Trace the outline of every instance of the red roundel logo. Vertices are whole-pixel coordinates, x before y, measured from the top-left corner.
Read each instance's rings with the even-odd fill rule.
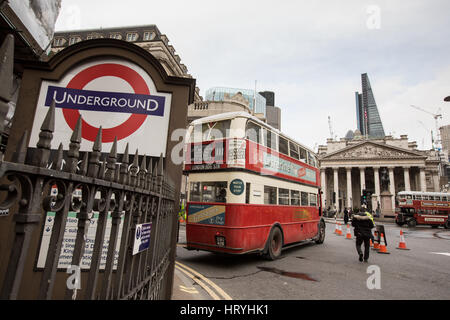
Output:
[[[145,81],[135,70],[123,65],[111,63],[106,63],[89,67],[80,72],[68,83],[67,88],[82,90],[88,83],[95,79],[102,77],[109,76],[121,78],[129,84],[133,89],[135,94],[142,94],[149,95],[150,91]],[[120,140],[129,136],[140,128],[147,118],[147,114],[131,114],[123,123],[111,128],[102,128],[102,142],[107,143],[113,142],[115,137]],[[82,118],[82,138],[91,141],[95,141],[99,128],[91,125]],[[80,114],[79,110],[64,108],[62,110],[65,120],[71,129],[74,130]]]

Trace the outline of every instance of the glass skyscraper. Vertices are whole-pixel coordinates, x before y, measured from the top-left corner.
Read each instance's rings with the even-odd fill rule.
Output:
[[[259,93],[249,89],[228,88],[224,87],[215,87],[208,89],[205,93],[205,99],[208,101],[223,101],[225,93],[229,94],[231,98],[234,95],[239,92],[241,92],[243,97],[249,101],[249,108],[255,113],[262,113],[266,118],[266,99]],[[254,97],[256,102],[254,107]]]
[[[385,134],[372,89],[367,75],[366,73],[361,75],[362,87],[362,94],[355,92],[356,104],[357,127],[363,136],[370,138],[384,138]]]

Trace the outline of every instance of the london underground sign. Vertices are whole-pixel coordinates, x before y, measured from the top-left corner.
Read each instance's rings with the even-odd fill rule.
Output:
[[[111,143],[117,138],[119,148],[129,142],[131,150],[138,147],[139,153],[154,156],[165,155],[165,151],[167,139],[166,135],[161,136],[161,132],[167,132],[169,122],[171,102],[171,93],[157,92],[155,85],[149,74],[137,65],[129,61],[120,59],[102,59],[76,66],[72,69],[58,82],[43,80],[39,94],[37,110],[30,140],[30,146],[35,146],[39,138],[39,125],[43,120],[51,103],[55,100],[56,112],[55,117],[56,125],[53,144],[67,143],[74,129],[80,114],[82,118],[82,136],[81,151],[90,151],[97,135],[99,128],[102,127],[102,142],[106,144]]]

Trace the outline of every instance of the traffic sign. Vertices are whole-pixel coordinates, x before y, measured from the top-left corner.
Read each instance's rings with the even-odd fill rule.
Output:
[[[105,150],[110,150],[106,144],[112,143],[116,137],[118,141],[118,150],[124,149],[126,143],[130,142],[130,149],[139,148],[139,153],[151,156],[158,156],[162,153],[165,157],[167,135],[161,135],[161,132],[167,132],[171,105],[171,93],[158,92],[151,77],[146,71],[136,64],[122,59],[99,59],[78,65],[68,72],[58,81],[42,81],[38,102],[37,110],[30,140],[30,147],[35,147],[39,137],[39,126],[53,100],[55,101],[56,111],[55,117],[56,125],[53,142],[56,147],[60,142],[68,143],[80,115],[82,119],[82,136],[81,151],[90,151],[97,135],[99,128],[102,127],[102,141]],[[154,136],[159,139],[150,140]]]

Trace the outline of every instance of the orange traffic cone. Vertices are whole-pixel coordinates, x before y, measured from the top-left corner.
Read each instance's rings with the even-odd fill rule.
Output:
[[[377,242],[375,238],[378,236],[377,231],[374,231],[374,240],[372,250],[379,250],[379,242]]]
[[[342,227],[340,223],[338,223],[338,234],[339,236],[343,236]]]
[[[373,247],[373,243],[371,239],[369,240],[370,246],[372,249]]]
[[[381,237],[383,238],[384,244],[381,244],[380,242],[380,246],[378,252],[379,253],[385,254],[389,254],[391,253],[387,251],[386,242],[384,236],[383,232],[382,234],[381,232]],[[381,243],[381,240],[380,241]]]
[[[348,239],[352,240],[350,225],[348,223],[347,225],[347,229],[346,227],[347,232],[346,235],[346,239]]]
[[[405,239],[403,233],[403,232],[404,231],[400,230],[400,241],[398,247],[395,249],[407,250],[411,250],[406,247],[406,245]]]

